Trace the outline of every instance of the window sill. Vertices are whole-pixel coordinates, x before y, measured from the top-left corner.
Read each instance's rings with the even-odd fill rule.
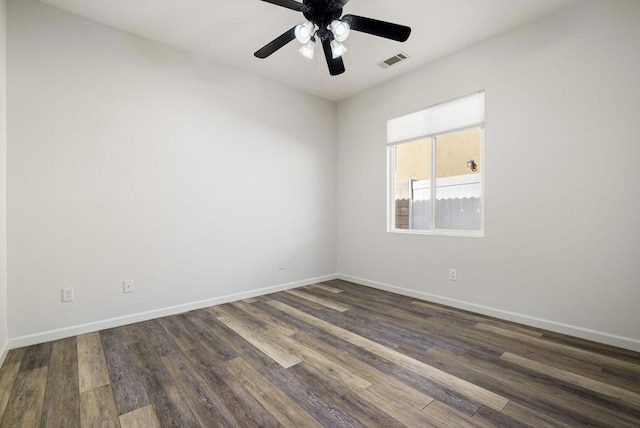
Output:
[[[445,230],[441,229],[431,230],[420,230],[398,229],[388,229],[387,232],[396,234],[405,235],[415,235],[438,236],[458,237],[479,238],[484,238],[484,231],[472,231],[462,230],[458,231],[454,230]]]

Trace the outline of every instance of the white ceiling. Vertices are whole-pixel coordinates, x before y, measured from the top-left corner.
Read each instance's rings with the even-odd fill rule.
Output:
[[[257,59],[252,55],[255,51],[288,29],[304,20],[301,13],[258,0],[41,0],[42,2],[114,27],[191,52],[210,57],[218,62],[278,81],[292,87],[334,101],[338,101],[505,31],[547,15],[569,4],[575,0],[352,0],[344,7],[344,13],[360,15],[409,26],[413,29],[408,42],[400,43],[362,33],[352,32],[345,44],[349,50],[344,57],[347,72],[338,76],[330,76],[323,58],[317,51],[315,60],[307,60],[296,52],[300,44],[295,40],[266,59]],[[400,52],[408,54],[410,59],[388,69],[380,68],[378,63]]]

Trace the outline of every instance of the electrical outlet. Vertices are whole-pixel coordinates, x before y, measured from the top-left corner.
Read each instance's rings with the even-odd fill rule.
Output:
[[[128,279],[123,281],[123,293],[133,293],[134,289],[134,283],[133,279]]]
[[[451,268],[449,274],[449,280],[452,281],[457,281],[457,271],[458,270]]]
[[[64,303],[73,302],[74,300],[74,288],[70,287],[66,288],[62,288],[62,302]]]
[[[282,258],[279,262],[279,268],[280,270],[284,270],[286,266],[284,258],[283,260]]]

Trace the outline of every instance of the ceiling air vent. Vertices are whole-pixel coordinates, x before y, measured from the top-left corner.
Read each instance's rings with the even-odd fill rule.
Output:
[[[385,69],[397,64],[410,58],[407,54],[401,52],[387,59],[380,63],[380,66]]]

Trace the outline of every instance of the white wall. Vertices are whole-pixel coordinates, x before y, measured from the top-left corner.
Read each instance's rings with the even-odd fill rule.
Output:
[[[65,13],[31,0],[10,0],[8,14],[8,198],[0,197],[0,235],[4,225],[3,208],[8,204],[8,316],[10,345],[19,346],[135,319],[163,314],[162,308],[197,306],[239,293],[261,292],[262,287],[298,284],[336,271],[336,213],[338,270],[345,278],[449,304],[640,350],[640,267],[637,262],[640,233],[637,114],[640,110],[640,60],[636,54],[640,39],[640,3],[630,0],[586,0],[545,20],[475,46],[411,74],[339,104],[336,129],[335,105],[270,82],[194,58],[178,51]],[[385,233],[386,183],[385,120],[480,89],[487,90],[486,164],[486,237],[482,239],[398,235]],[[6,341],[3,282],[0,274],[0,350]],[[76,302],[60,304],[60,288],[75,287]],[[134,278],[135,293],[122,295],[121,280]],[[449,267],[458,268],[458,282],[447,280]],[[376,183],[375,191],[359,192],[368,183]],[[280,258],[287,260],[287,270],[277,269]],[[337,174],[338,206],[334,203]]]
[[[9,133],[8,194],[9,336],[13,347],[108,325],[99,322],[117,317],[129,317],[111,323],[131,321],[133,314],[234,295],[279,285],[290,286],[336,272],[335,211],[335,104],[208,62],[172,49],[95,23],[30,0],[10,0],[8,12],[8,73]],[[61,304],[61,287],[75,287],[75,303]],[[135,279],[135,293],[122,294],[122,279]],[[279,259],[286,260],[286,270],[279,270]]]
[[[6,111],[6,0],[0,0],[0,366],[1,366],[6,354],[8,340],[7,329],[7,248],[6,243],[7,239],[6,226],[6,156],[7,152]]]
[[[416,296],[640,350],[640,186],[640,130],[638,123],[640,108],[640,2],[615,0],[583,1],[551,17],[460,52],[409,75],[338,104],[338,271],[346,278]],[[481,239],[391,234],[385,232],[386,184],[385,120],[481,89],[486,89],[486,158],[484,162],[486,190],[486,237]],[[457,268],[458,282],[448,281],[448,268]]]

